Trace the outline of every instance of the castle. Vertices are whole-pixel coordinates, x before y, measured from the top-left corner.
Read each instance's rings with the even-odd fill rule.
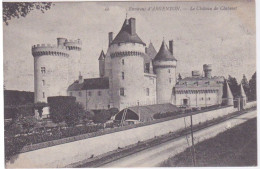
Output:
[[[35,102],[47,102],[47,97],[52,96],[75,96],[78,102],[82,104],[85,109],[103,109],[115,107],[121,110],[129,106],[168,103],[172,103],[176,105],[181,104],[189,104],[187,98],[187,91],[183,92],[186,96],[181,96],[183,87],[187,88],[187,81],[198,81],[203,80],[209,81],[210,90],[207,89],[208,93],[214,91],[219,94],[212,96],[215,101],[211,103],[213,104],[221,102],[222,90],[220,89],[223,85],[223,80],[216,78],[211,78],[209,74],[201,79],[197,78],[187,79],[181,81],[176,84],[176,71],[177,61],[174,56],[173,45],[173,41],[169,40],[169,48],[164,39],[158,52],[157,53],[152,43],[147,46],[138,35],[136,29],[136,19],[132,18],[128,19],[126,18],[121,29],[117,35],[113,39],[113,32],[108,33],[108,37],[109,41],[108,48],[106,53],[102,50],[98,59],[99,63],[99,77],[95,78],[84,79],[80,73],[80,55],[82,42],[79,40],[68,40],[64,38],[57,38],[57,45],[36,45],[32,47],[32,53],[34,57],[34,70]],[[217,89],[211,86],[218,83]],[[210,66],[204,70],[210,70]]]

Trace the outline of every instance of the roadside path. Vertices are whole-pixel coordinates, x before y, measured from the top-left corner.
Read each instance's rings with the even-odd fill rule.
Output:
[[[188,147],[187,140],[185,136],[178,138],[162,144],[150,148],[126,157],[117,160],[110,163],[104,165],[99,167],[105,168],[108,167],[115,167],[113,168],[122,167],[158,167],[160,163],[161,163],[170,157],[171,157],[183,151]],[[257,110],[253,110],[253,111],[241,115],[228,120],[219,124],[211,126],[207,128],[194,132],[194,138],[195,144],[209,138],[211,138],[217,135],[217,134],[226,130],[242,123],[257,116]],[[191,145],[191,141],[189,136],[188,139],[189,145]]]

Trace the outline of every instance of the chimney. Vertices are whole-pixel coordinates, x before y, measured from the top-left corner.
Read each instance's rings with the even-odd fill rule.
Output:
[[[135,35],[136,33],[136,19],[135,18],[131,18],[129,19],[130,23],[130,33],[131,35]]]
[[[203,66],[204,74],[206,78],[211,78],[212,65],[210,64],[204,64]]]
[[[67,39],[65,38],[57,38],[57,46],[59,46],[57,47],[64,46],[64,42],[65,43]]]
[[[108,36],[109,40],[109,46],[110,46],[113,40],[113,32],[109,32]]]
[[[81,72],[79,72],[79,84],[82,84],[83,82],[83,75],[82,77]]]
[[[171,53],[172,55],[173,53],[173,40],[170,40],[169,43],[169,50]]]

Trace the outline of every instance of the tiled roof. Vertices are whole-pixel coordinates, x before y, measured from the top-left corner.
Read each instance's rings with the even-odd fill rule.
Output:
[[[74,91],[85,90],[102,89],[109,89],[109,79],[105,77],[106,78],[98,78],[84,79],[84,82],[83,83],[79,83],[79,81],[76,81],[68,87],[68,91]]]
[[[155,57],[154,60],[164,60],[168,61],[169,60],[173,61],[177,61],[169,50],[164,41],[163,41],[159,51]]]
[[[131,30],[130,19],[134,19],[132,18],[125,20],[123,25],[120,31],[112,42],[111,44],[125,43],[126,42],[133,43],[137,43],[141,44],[146,45],[140,38],[137,34],[136,32],[133,34],[131,34]]]
[[[146,54],[152,59],[154,59],[157,53],[157,52],[154,47],[152,43],[150,42],[149,46],[146,48]]]
[[[104,60],[105,59],[105,55],[103,50],[102,50],[98,60]]]

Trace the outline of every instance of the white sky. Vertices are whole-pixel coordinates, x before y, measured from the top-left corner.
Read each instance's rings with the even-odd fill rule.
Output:
[[[190,76],[192,70],[198,70],[202,71],[202,66],[205,62],[213,64],[213,75],[228,77],[229,74],[236,77],[240,81],[244,73],[249,80],[256,69],[255,14],[254,2],[250,0],[246,0],[243,2],[184,2],[87,2],[70,2],[58,3],[50,10],[43,14],[39,11],[33,11],[24,18],[16,19],[12,19],[7,26],[3,25],[4,53],[4,80],[7,89],[33,91],[33,57],[31,54],[31,46],[35,44],[47,43],[56,44],[56,37],[65,37],[71,39],[75,39],[79,38],[83,41],[82,62],[84,68],[82,71],[84,78],[98,76],[98,58],[102,48],[106,51],[108,44],[108,32],[113,31],[115,37],[122,25],[125,18],[126,12],[130,7],[143,7],[145,8],[157,6],[164,7],[171,7],[180,6],[181,11],[145,11],[128,11],[128,17],[136,17],[137,33],[148,46],[150,39],[158,52],[163,36],[166,41],[174,39],[174,54],[178,61],[177,69],[177,73],[181,73],[183,77]],[[195,7],[199,6],[204,7],[226,6],[237,7],[237,10],[231,11],[215,10],[217,11],[190,11],[191,6]],[[105,11],[105,7],[109,7],[109,11]]]

